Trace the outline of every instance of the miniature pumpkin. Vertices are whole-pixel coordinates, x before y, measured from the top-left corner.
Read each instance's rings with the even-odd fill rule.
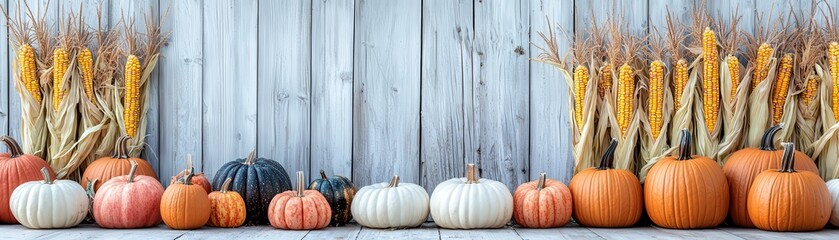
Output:
[[[221,185],[220,191],[216,191],[209,194],[209,198],[211,206],[211,212],[208,224],[209,226],[234,228],[242,225],[246,218],[246,209],[244,200],[237,192],[229,191],[229,186],[232,181],[232,178],[227,178],[222,186]]]
[[[255,153],[253,150],[246,159],[240,159],[224,164],[216,173],[213,180],[213,188],[220,189],[227,177],[233,180],[230,186],[230,190],[240,193],[245,201],[247,215],[246,224],[254,224],[256,225],[268,223],[268,207],[275,195],[291,189],[291,183],[288,175],[283,166],[273,160],[255,157]]]
[[[272,200],[269,207],[268,216],[271,225],[276,228],[290,230],[312,230],[324,228],[329,224],[332,215],[330,206],[321,193],[315,190],[306,190],[304,173],[301,171],[297,171],[297,191],[286,191],[275,196]]]
[[[10,203],[11,210],[15,218],[24,226],[28,228],[39,229],[66,228],[77,226],[87,215],[89,208],[89,201],[84,189],[78,183],[68,180],[54,180],[48,167],[41,168],[43,181],[32,181],[24,183],[14,190],[11,196]]]
[[[764,170],[775,168],[780,165],[783,153],[783,151],[775,148],[773,142],[774,135],[784,126],[778,125],[768,129],[762,137],[760,148],[746,148],[733,153],[728,159],[723,168],[730,190],[731,201],[730,202],[730,215],[734,224],[741,227],[754,227],[749,217],[747,210],[747,196],[755,177]],[[805,154],[795,150],[795,168],[807,171],[818,172],[816,164]]]
[[[194,173],[192,180],[192,184],[201,186],[208,193],[212,192],[212,188],[211,184],[208,180],[203,173]],[[182,171],[171,178],[170,184],[174,184],[178,180],[184,177],[189,173],[190,169],[194,169],[193,166],[192,155],[188,153],[186,157],[187,163],[187,168]]]
[[[112,178],[102,185],[99,191],[95,192],[93,207],[93,213],[96,219],[96,223],[103,228],[117,228],[124,229],[152,227],[158,225],[161,221],[160,203],[164,190],[160,182],[152,177],[143,175],[136,175],[138,164],[133,161],[128,175]]]
[[[390,182],[379,183],[361,188],[356,194],[355,199],[351,207],[352,211],[353,217],[358,224],[370,228],[399,228],[416,227],[422,225],[427,219],[429,212],[429,197],[425,189],[416,184],[410,183],[400,183],[399,176],[393,176]]]
[[[764,171],[757,175],[748,194],[748,212],[752,222],[758,229],[773,231],[813,231],[822,229],[828,222],[831,214],[832,200],[827,187],[821,177],[816,173],[808,171],[795,171],[794,166],[795,159],[794,154],[795,148],[793,143],[783,143],[784,152],[779,170],[774,169]]]
[[[0,137],[0,140],[8,147],[9,152],[0,157],[0,223],[16,223],[18,222],[13,215],[10,207],[9,200],[12,193],[17,187],[26,182],[43,179],[40,169],[47,168],[50,177],[55,179],[55,174],[46,162],[42,159],[34,155],[24,154],[21,148],[15,140],[7,136]]]
[[[526,228],[547,228],[560,227],[568,223],[572,214],[572,199],[570,190],[561,182],[551,179],[547,179],[544,171],[536,181],[525,183],[518,187],[514,195],[514,218],[519,225]]]
[[[210,217],[211,207],[207,192],[200,186],[192,184],[191,178],[193,177],[192,170],[185,178],[183,182],[179,181],[174,184],[169,186],[163,193],[160,205],[161,216],[164,223],[171,228],[181,230],[196,229],[201,227],[207,223]]]
[[[131,165],[131,161],[135,161],[138,166],[136,172],[137,175],[143,175],[152,177],[156,179],[158,178],[152,167],[147,161],[139,158],[130,158],[128,155],[128,149],[126,144],[130,137],[124,136],[117,140],[114,150],[113,155],[109,157],[103,157],[96,160],[86,168],[81,179],[81,184],[86,187],[89,181],[99,180],[94,183],[94,191],[98,191],[102,184],[114,177],[121,176],[130,171]]]
[[[512,195],[506,185],[494,180],[477,178],[475,164],[468,164],[466,178],[454,178],[438,184],[432,193],[430,201],[430,212],[435,222],[439,227],[457,229],[498,228],[505,226],[511,220],[513,209]]]
[[[647,212],[650,218],[656,225],[667,228],[690,229],[715,227],[723,222],[728,212],[729,204],[729,187],[721,168],[715,161],[707,157],[691,155],[691,135],[689,131],[682,130],[678,156],[661,158],[649,171],[645,184],[644,189]]]
[[[832,207],[831,216],[829,222],[834,226],[839,226],[839,179],[832,179],[826,183],[830,194],[832,198]]]
[[[618,142],[613,139],[604,153],[598,167],[585,169],[576,174],[569,183],[569,188],[571,192],[573,207],[572,215],[576,222],[583,226],[592,227],[606,227],[610,228],[631,226],[638,222],[643,212],[644,206],[641,184],[637,177],[631,172],[626,170],[613,168],[615,150]]]
[[[318,191],[325,197],[331,208],[332,214],[330,225],[335,226],[341,226],[347,223],[352,219],[351,208],[351,204],[356,193],[356,188],[352,182],[347,178],[339,175],[329,178],[322,169],[320,170],[321,179],[316,179],[311,182],[309,189]]]

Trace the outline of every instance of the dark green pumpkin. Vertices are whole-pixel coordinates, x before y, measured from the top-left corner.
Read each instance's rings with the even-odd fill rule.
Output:
[[[352,219],[351,208],[351,202],[356,192],[356,188],[352,182],[347,178],[336,174],[334,177],[328,177],[323,170],[320,170],[321,178],[313,180],[308,189],[319,191],[326,199],[330,206],[332,213],[330,225],[335,226],[341,226],[346,224]]]
[[[229,191],[239,192],[245,201],[246,209],[246,219],[245,224],[252,225],[261,225],[269,223],[267,215],[270,203],[275,195],[285,191],[291,190],[291,181],[286,171],[283,166],[274,160],[262,158],[255,158],[254,152],[250,152],[247,159],[239,159],[226,163],[218,170],[213,179],[212,185],[214,189],[220,189],[226,179],[231,177],[232,181],[229,187]]]

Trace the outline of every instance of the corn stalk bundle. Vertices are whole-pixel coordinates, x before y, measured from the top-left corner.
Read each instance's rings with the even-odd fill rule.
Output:
[[[104,29],[100,26],[96,34],[97,41],[99,46],[96,51],[96,58],[93,64],[93,81],[91,84],[93,98],[93,102],[86,105],[91,112],[91,116],[87,119],[91,124],[96,122],[96,110],[92,107],[96,107],[103,113],[97,125],[102,125],[102,129],[99,135],[98,145],[94,148],[92,153],[87,162],[88,164],[95,160],[112,154],[118,138],[123,135],[114,109],[120,100],[118,93],[116,84],[117,80],[120,76],[118,72],[120,49],[118,42],[120,32],[118,27],[111,30]]]
[[[813,156],[814,150],[814,143],[817,137],[821,135],[820,105],[818,100],[819,96],[819,89],[822,79],[817,73],[815,67],[818,60],[823,56],[824,52],[820,34],[814,21],[812,20],[807,24],[809,25],[800,27],[793,43],[795,47],[796,56],[799,57],[799,61],[797,61],[793,76],[795,85],[797,90],[796,106],[798,110],[796,113],[796,119],[795,132],[793,137],[797,146],[802,146],[800,150],[809,156]]]
[[[76,168],[69,164],[72,156],[75,151],[76,136],[78,129],[79,114],[77,108],[80,96],[79,90],[81,81],[81,77],[78,71],[74,71],[77,67],[77,52],[73,47],[72,38],[69,34],[70,19],[60,27],[59,43],[53,52],[52,64],[47,70],[52,74],[42,74],[42,81],[49,82],[46,89],[47,115],[47,127],[49,131],[49,143],[47,160],[55,172],[58,179],[66,178]]]
[[[821,80],[820,89],[818,96],[820,107],[822,135],[814,142],[813,157],[818,163],[819,174],[823,179],[827,180],[839,178],[839,138],[839,95],[839,32],[837,32],[837,26],[833,20],[835,16],[831,10],[825,25],[826,33],[825,31],[826,49],[821,53],[827,57],[815,65],[815,71]]]
[[[791,72],[793,61],[793,55],[788,53],[778,54],[778,50],[783,48],[783,44],[772,44],[779,40],[780,30],[785,28],[778,25],[780,21],[775,21],[771,26],[769,21],[766,28],[761,24],[757,24],[755,31],[756,35],[751,37],[748,49],[752,61],[750,78],[751,90],[749,98],[748,133],[745,147],[758,147],[763,134],[770,126],[782,124],[786,126],[794,126],[796,118],[796,105],[794,99],[795,89],[791,87]],[[794,131],[795,127],[784,127],[778,134],[778,141],[790,139]],[[757,21],[761,22],[761,16],[757,16]]]
[[[641,144],[641,157],[636,165],[639,166],[639,176],[644,178],[648,169],[644,169],[650,162],[655,161],[670,154],[672,150],[669,146],[668,137],[669,124],[674,109],[673,102],[673,98],[669,82],[671,75],[664,61],[664,53],[666,50],[664,46],[664,40],[658,36],[650,36],[650,61],[646,76],[646,93],[646,110],[641,112],[640,118],[642,123]]]
[[[724,56],[721,61],[719,74],[720,78],[722,127],[723,135],[719,145],[716,159],[723,164],[730,154],[741,148],[746,124],[746,120],[748,97],[748,84],[742,82],[749,77],[742,74],[745,70],[739,60],[736,54],[739,49],[739,40],[740,32],[738,29],[738,24],[740,17],[736,9],[730,18],[732,20],[726,26],[721,20],[718,25],[720,32],[720,43],[722,52],[719,56]]]

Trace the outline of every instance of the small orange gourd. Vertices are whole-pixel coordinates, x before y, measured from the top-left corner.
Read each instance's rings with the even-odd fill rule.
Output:
[[[206,192],[201,186],[193,185],[191,179],[194,175],[190,172],[185,178],[183,182],[177,182],[169,186],[163,194],[160,205],[161,217],[165,224],[173,229],[184,230],[200,228],[208,222],[211,210],[210,201]]]
[[[269,223],[276,228],[290,230],[311,230],[324,228],[329,224],[332,212],[328,203],[324,196],[316,190],[306,190],[304,173],[301,171],[297,171],[297,191],[290,190],[276,195],[272,200],[269,206],[268,213]]]
[[[212,188],[211,184],[207,178],[205,177],[204,173],[193,173],[192,184],[198,185],[202,187],[208,193],[212,192]],[[172,177],[169,184],[173,184],[177,181],[185,176],[193,169],[194,169],[193,164],[192,157],[191,153],[186,155],[187,166],[184,170]]]
[[[211,206],[211,212],[208,224],[209,226],[234,228],[242,225],[246,218],[246,209],[244,200],[237,192],[229,191],[229,186],[232,181],[232,178],[227,178],[221,187],[220,191],[216,191],[209,194],[209,198]]]
[[[546,173],[542,172],[538,180],[531,182],[525,183],[518,187],[514,195],[514,220],[521,226],[527,228],[547,228],[560,227],[568,223],[571,217],[572,211],[572,199],[570,190],[561,182],[551,179],[546,179]]]
[[[94,185],[94,191],[98,191],[102,184],[114,177],[121,176],[130,171],[131,167],[131,160],[137,163],[136,175],[143,175],[152,177],[156,179],[158,178],[152,167],[147,161],[139,158],[131,158],[128,154],[128,149],[126,144],[130,137],[124,136],[117,140],[114,150],[113,155],[109,157],[103,157],[96,160],[86,168],[81,179],[81,186],[88,186],[90,180]]]

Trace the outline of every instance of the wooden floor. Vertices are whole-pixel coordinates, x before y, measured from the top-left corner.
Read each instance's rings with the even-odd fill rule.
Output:
[[[626,239],[630,240],[651,239],[769,239],[773,240],[788,239],[839,239],[839,229],[829,229],[816,232],[794,233],[780,233],[763,231],[754,229],[724,228],[697,230],[674,230],[655,227],[640,227],[620,229],[604,229],[580,227],[572,224],[563,228],[549,229],[528,229],[509,227],[498,229],[472,230],[451,230],[438,228],[432,223],[427,223],[418,229],[384,230],[364,228],[355,224],[342,227],[331,227],[326,229],[313,231],[290,231],[274,229],[269,226],[257,226],[226,229],[205,227],[201,229],[188,231],[172,230],[163,225],[154,228],[126,230],[113,230],[103,229],[91,224],[84,224],[77,228],[54,230],[31,230],[18,225],[0,225],[0,239],[58,239],[62,240],[77,239],[176,239],[180,240],[187,239],[287,239],[291,240],[310,239],[398,239],[402,240],[441,239],[478,239],[482,240],[497,239],[549,240],[560,239]]]

